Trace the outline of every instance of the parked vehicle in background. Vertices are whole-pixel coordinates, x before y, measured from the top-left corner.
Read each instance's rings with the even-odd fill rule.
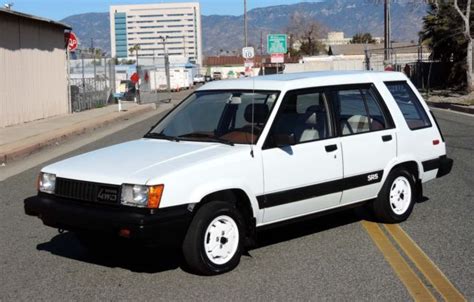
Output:
[[[134,101],[136,96],[136,86],[132,81],[128,80],[121,80],[118,89],[119,92],[113,95],[116,100],[121,99],[121,100],[130,101]]]
[[[222,73],[220,72],[213,72],[213,76],[212,74],[213,80],[222,80]]]
[[[212,77],[210,75],[206,75],[204,76],[205,82],[209,82],[212,81]]]
[[[194,84],[201,84],[205,83],[205,78],[202,74],[198,74],[194,76],[193,80]]]
[[[369,205],[378,220],[387,223],[399,223],[409,217],[417,201],[422,200],[422,184],[450,173],[453,161],[446,157],[446,147],[443,136],[434,117],[418,92],[404,74],[396,72],[320,72],[277,75],[213,82],[200,87],[165,117],[141,139],[82,154],[44,167],[39,175],[38,194],[25,200],[25,214],[40,217],[46,225],[75,232],[83,244],[93,250],[108,247],[106,238],[117,236],[148,243],[180,245],[186,262],[191,269],[200,274],[210,275],[226,272],[237,266],[243,252],[255,243],[257,231],[299,219],[361,205]],[[146,150],[136,156],[138,150]]]

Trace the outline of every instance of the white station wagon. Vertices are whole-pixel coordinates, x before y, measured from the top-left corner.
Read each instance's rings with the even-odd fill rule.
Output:
[[[254,243],[258,230],[292,220],[363,204],[370,204],[376,218],[382,222],[397,223],[408,218],[416,201],[422,197],[422,183],[449,173],[453,163],[446,155],[445,141],[434,117],[416,89],[401,72],[321,72],[317,73],[301,73],[212,82],[199,88],[160,121],[141,139],[124,143],[76,156],[44,167],[39,177],[38,194],[25,200],[25,210],[28,215],[37,216],[48,226],[73,231],[86,246],[96,249],[105,238],[118,236],[150,244],[180,244],[187,265],[197,273],[208,275],[226,272],[237,266],[243,251]]]

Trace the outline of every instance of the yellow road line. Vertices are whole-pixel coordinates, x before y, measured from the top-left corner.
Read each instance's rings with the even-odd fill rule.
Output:
[[[427,288],[415,273],[393,245],[377,223],[362,221],[361,223],[384,256],[407,289],[415,301],[437,301],[433,295]]]
[[[387,231],[392,236],[403,251],[411,260],[446,301],[467,301],[464,297],[454,286],[434,263],[409,236],[399,225],[385,225]]]

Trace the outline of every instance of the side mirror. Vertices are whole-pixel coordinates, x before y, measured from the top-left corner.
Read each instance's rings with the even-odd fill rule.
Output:
[[[295,139],[294,134],[288,134],[290,135],[282,134],[275,134],[272,136],[273,140],[273,141],[276,147],[282,147],[295,145],[296,143]]]

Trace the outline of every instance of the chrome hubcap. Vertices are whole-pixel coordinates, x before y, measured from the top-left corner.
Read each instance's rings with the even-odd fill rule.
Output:
[[[224,215],[215,218],[209,225],[205,233],[204,242],[204,246],[206,254],[209,260],[215,264],[221,265],[227,263],[235,254],[237,250],[239,242],[239,231],[236,222],[231,217]]]
[[[400,176],[393,181],[390,192],[390,204],[392,211],[398,215],[404,214],[408,209],[410,205],[412,192],[411,187],[409,181],[406,177]]]

